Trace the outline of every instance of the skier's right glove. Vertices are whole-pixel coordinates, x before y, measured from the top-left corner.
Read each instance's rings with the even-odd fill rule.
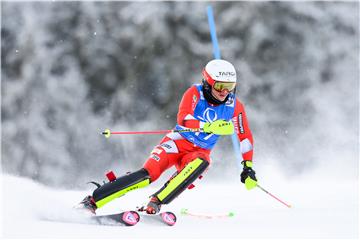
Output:
[[[250,190],[256,187],[257,183],[257,178],[256,180],[255,172],[252,168],[252,161],[242,161],[243,169],[243,170],[240,176],[241,178],[241,182],[244,183],[247,190]]]
[[[203,131],[206,133],[221,135],[229,135],[233,134],[234,131],[234,127],[232,121],[218,120],[215,121],[210,123],[209,122],[205,123],[203,127]]]

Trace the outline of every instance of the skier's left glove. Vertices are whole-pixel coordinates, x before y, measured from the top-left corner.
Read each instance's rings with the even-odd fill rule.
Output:
[[[256,187],[257,183],[257,178],[256,180],[255,172],[252,168],[252,161],[242,161],[243,169],[243,170],[240,176],[241,178],[241,182],[244,183],[247,190],[250,190]]]

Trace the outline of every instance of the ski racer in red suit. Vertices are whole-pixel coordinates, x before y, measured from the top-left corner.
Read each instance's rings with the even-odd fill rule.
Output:
[[[247,190],[255,187],[257,183],[255,172],[252,168],[253,144],[253,138],[248,123],[243,104],[235,97],[236,81],[236,71],[232,64],[224,60],[211,60],[202,71],[203,78],[202,83],[191,86],[184,94],[180,103],[175,131],[166,135],[152,151],[149,157],[141,169],[99,186],[91,196],[87,196],[81,203],[86,208],[95,213],[96,209],[134,189],[144,187],[158,179],[161,174],[172,166],[176,167],[177,171],[165,184],[161,189],[152,195],[148,204],[142,209],[151,214],[159,213],[162,204],[168,204],[187,188],[206,170],[210,163],[210,153],[220,136],[230,134],[235,131],[240,141],[243,169],[241,176],[241,182],[245,183]],[[180,131],[189,128],[202,128],[202,132]]]

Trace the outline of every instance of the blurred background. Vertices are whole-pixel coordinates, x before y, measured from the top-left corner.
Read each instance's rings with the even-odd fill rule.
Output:
[[[133,131],[171,129],[175,125],[177,111],[183,92],[193,84],[201,82],[201,70],[213,56],[206,11],[207,2],[1,2],[1,160],[3,172],[28,177],[51,186],[82,187],[86,181],[104,179],[104,173],[111,168],[118,175],[140,168],[152,149],[161,140],[162,135],[151,135],[114,136],[106,140],[100,133],[106,128],[116,131]],[[212,2],[218,39],[223,58],[233,63],[238,73],[237,95],[245,105],[250,126],[254,136],[254,166],[259,178],[266,176],[265,166],[272,166],[291,179],[318,169],[325,175],[358,178],[359,158],[359,2]],[[223,179],[229,176],[238,178],[239,172],[230,137],[223,137],[213,151],[213,165],[209,172],[209,179]]]

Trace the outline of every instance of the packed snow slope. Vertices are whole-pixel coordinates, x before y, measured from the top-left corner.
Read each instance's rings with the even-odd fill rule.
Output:
[[[290,203],[293,207],[287,208],[259,189],[247,191],[241,183],[235,177],[232,181],[216,182],[198,180],[194,189],[186,191],[169,205],[164,206],[162,210],[169,210],[177,214],[178,222],[173,228],[149,221],[141,221],[135,227],[105,226],[97,225],[87,216],[72,207],[92,190],[80,191],[71,191],[63,189],[53,189],[39,184],[31,180],[3,174],[2,179],[2,204],[3,208],[2,219],[2,235],[6,238],[71,238],[104,239],[111,238],[124,239],[145,238],[149,239],[194,238],[218,239],[235,238],[241,239],[250,238],[274,238],[278,239],[299,238],[359,238],[358,227],[358,179],[353,177],[341,178],[337,176],[325,178],[316,173],[306,177],[288,179],[276,173],[274,168],[265,172],[272,172],[274,176],[268,176],[260,182],[263,187],[286,202]],[[156,185],[128,193],[123,197],[115,200],[99,210],[98,214],[112,213],[124,209],[133,209],[146,201],[148,196],[160,186]],[[236,216],[223,219],[206,219],[180,215],[181,208],[187,208],[191,213],[208,214],[225,214],[229,212],[234,212]]]

